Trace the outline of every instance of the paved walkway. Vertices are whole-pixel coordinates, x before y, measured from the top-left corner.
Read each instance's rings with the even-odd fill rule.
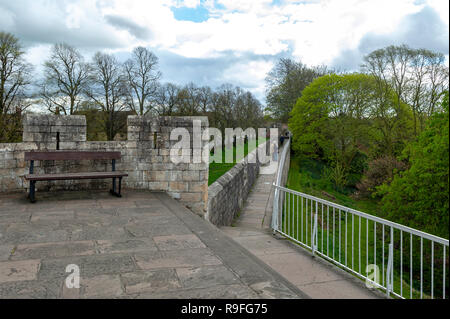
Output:
[[[112,197],[106,192],[62,192],[38,193],[38,203],[29,204],[25,194],[0,195],[0,298],[232,298],[302,298],[307,297],[289,282],[216,228],[187,209],[164,193],[124,191],[122,198]],[[69,273],[65,268],[71,264],[77,265],[80,270],[80,288],[67,288],[65,282]]]
[[[366,288],[362,281],[339,269],[318,257],[314,257],[307,251],[287,240],[272,235],[270,228],[272,205],[272,184],[275,179],[275,174],[259,176],[251,193],[238,219],[232,227],[221,227],[221,230],[256,256],[311,298],[364,299],[381,297],[381,294],[375,293]]]

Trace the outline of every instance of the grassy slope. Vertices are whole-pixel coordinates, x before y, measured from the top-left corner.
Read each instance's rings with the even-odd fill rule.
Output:
[[[370,214],[382,217],[378,200],[364,198],[356,200],[350,196],[352,190],[346,190],[345,194],[334,189],[331,183],[321,176],[321,173],[325,165],[317,161],[310,159],[293,156],[291,158],[290,169],[288,177],[287,186],[288,188],[318,197],[348,207]]]
[[[208,185],[211,185],[213,183],[224,174],[229,170],[237,163],[236,158],[237,148],[233,146],[233,156],[234,162],[232,163],[225,163],[225,152],[222,152],[222,163],[216,163],[214,162],[209,164],[209,170]],[[254,150],[254,147],[250,147],[250,151],[248,148],[248,144],[246,142],[244,145],[244,158],[250,152]],[[260,145],[260,144],[265,142],[266,138],[259,138],[257,141],[256,146]],[[238,145],[238,148],[243,147]]]
[[[384,264],[387,266],[389,229],[362,218],[360,221],[358,216],[353,217],[337,210],[333,213],[332,209],[318,205],[318,250],[329,256],[333,256],[348,267],[358,272],[365,273],[366,266],[372,264],[376,258],[376,263],[382,265],[384,255]],[[378,202],[373,199],[355,199],[351,197],[351,190],[337,191],[321,175],[324,164],[310,159],[301,159],[292,155],[287,185],[288,188],[308,194],[373,215],[381,216]],[[287,198],[288,206],[288,217],[283,221],[282,230],[297,239],[311,246],[311,211],[315,211],[315,204],[294,198]],[[403,235],[402,251],[403,257],[403,281],[400,280],[400,234],[397,230],[394,234],[395,247],[394,252],[394,291],[399,293],[401,288],[407,298],[410,293],[410,272],[409,235]],[[435,267],[435,296],[441,295],[442,287],[438,282],[442,282],[442,274],[439,268]],[[420,280],[420,257],[413,255],[413,280]],[[420,285],[414,284],[413,298],[420,298]],[[429,285],[424,282],[424,298],[427,298],[430,291]],[[423,274],[424,278],[430,278],[430,267],[424,267]],[[413,239],[413,247],[420,248],[420,240]],[[435,248],[435,256],[442,255],[442,249]],[[427,256],[427,244],[424,240],[424,252]],[[381,269],[380,279],[383,280],[383,273],[387,268]],[[383,229],[384,231],[385,244],[383,248]],[[376,230],[376,240],[373,238]]]

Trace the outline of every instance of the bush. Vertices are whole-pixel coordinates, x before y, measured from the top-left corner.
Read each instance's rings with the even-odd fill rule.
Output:
[[[375,192],[375,188],[385,183],[389,184],[392,180],[394,175],[398,172],[403,171],[407,168],[406,164],[398,160],[392,156],[384,156],[370,162],[367,170],[365,171],[360,183],[357,183],[356,186],[360,195],[364,196],[368,196]]]
[[[337,163],[332,167],[325,167],[323,171],[323,176],[328,180],[333,183],[335,189],[342,192],[347,185],[347,173],[343,166],[339,163]]]
[[[353,188],[353,190],[360,181],[364,173],[368,168],[367,159],[367,155],[359,151],[358,151],[351,161],[347,176],[347,186]]]

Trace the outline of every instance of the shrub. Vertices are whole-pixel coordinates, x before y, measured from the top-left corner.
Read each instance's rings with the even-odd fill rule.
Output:
[[[339,163],[336,163],[334,166],[330,167],[325,167],[323,171],[323,176],[328,180],[333,183],[335,189],[342,192],[347,185],[347,173],[343,166]]]
[[[389,184],[392,180],[394,175],[397,172],[403,171],[407,168],[406,164],[398,160],[392,156],[384,156],[370,162],[367,170],[365,171],[360,183],[357,183],[356,186],[358,190],[360,195],[364,196],[368,196],[374,192],[376,187],[381,185],[385,183]]]

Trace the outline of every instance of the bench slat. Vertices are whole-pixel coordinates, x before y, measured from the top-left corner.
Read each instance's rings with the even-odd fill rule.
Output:
[[[24,159],[28,161],[29,160],[96,160],[121,159],[121,152],[99,151],[34,151],[30,152],[24,152]]]
[[[111,172],[94,172],[72,173],[48,174],[28,174],[24,176],[25,179],[31,181],[38,181],[57,180],[61,180],[84,179],[99,179],[108,178],[121,177],[128,176],[128,174],[122,172],[115,171]]]

